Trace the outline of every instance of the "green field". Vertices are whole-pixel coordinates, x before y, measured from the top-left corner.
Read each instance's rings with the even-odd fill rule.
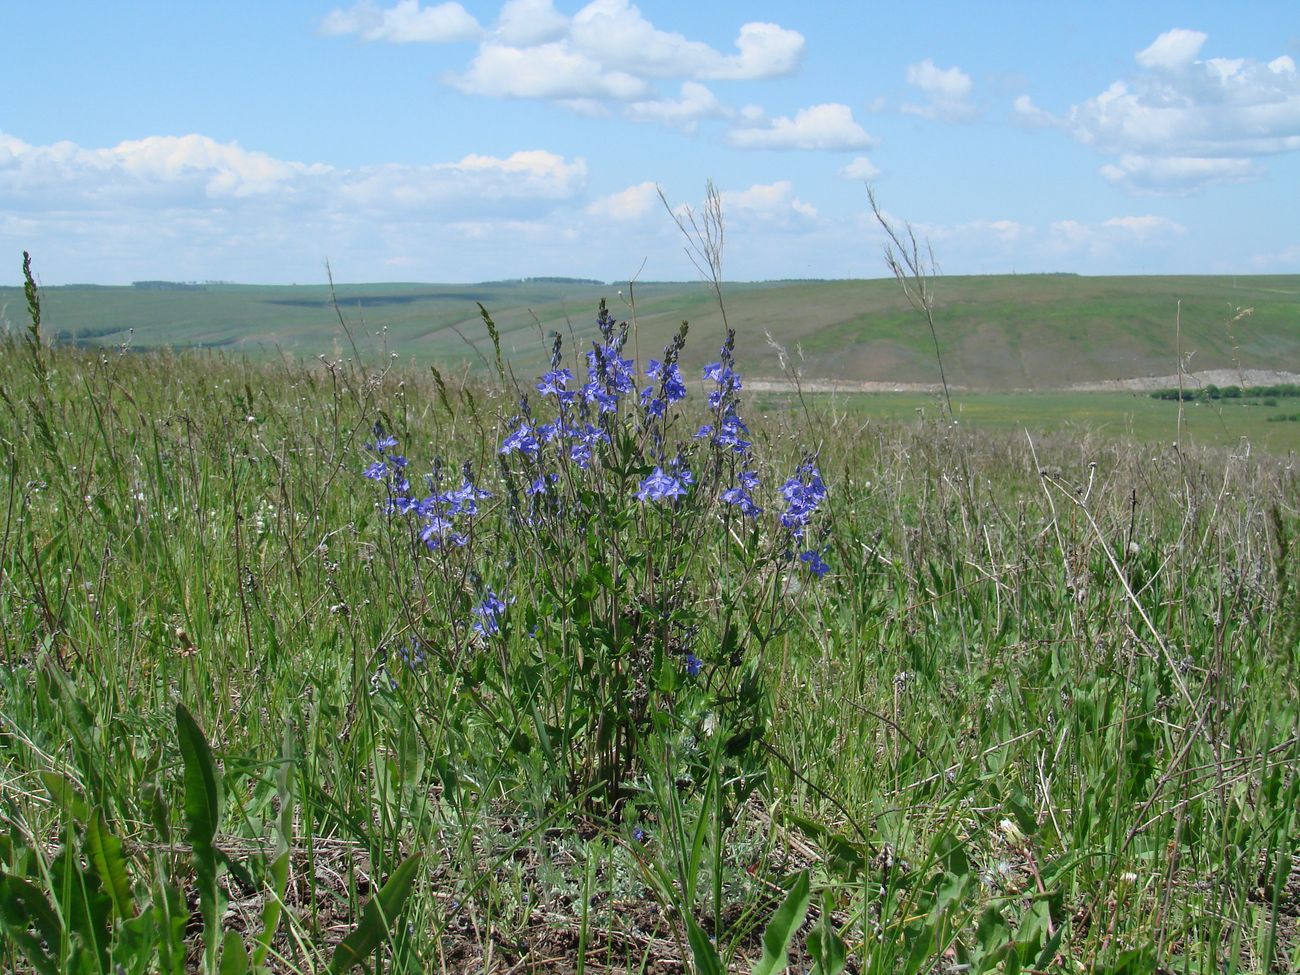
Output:
[[[953,409],[959,423],[987,431],[1013,435],[1069,437],[1083,442],[1148,444],[1167,449],[1180,438],[1178,403],[1158,400],[1143,392],[1073,392],[1048,390],[1030,393],[983,393],[959,392],[953,395]],[[1182,413],[1181,442],[1186,445],[1244,448],[1248,445],[1282,454],[1300,451],[1300,424],[1291,417],[1300,408],[1292,398],[1266,402],[1261,401],[1185,403]],[[808,398],[821,410],[845,413],[866,422],[906,423],[943,416],[944,405],[940,395],[920,393],[813,394]],[[788,395],[755,394],[755,402],[768,412],[797,408],[797,398]]]
[[[739,396],[721,379],[715,409],[692,378],[680,402],[662,377],[641,404],[613,351],[602,352],[595,391],[568,402],[509,380],[482,325],[472,334],[489,365],[470,380],[385,358],[257,361],[208,351],[120,353],[7,339],[0,347],[0,638],[0,969],[17,972],[405,972],[582,973],[782,970],[909,975],[946,972],[1270,973],[1300,970],[1300,490],[1294,458],[1235,442],[1247,405],[1186,404],[1183,445],[1170,449],[1178,404],[1111,394],[957,395],[957,426],[938,417],[936,397]],[[682,361],[719,357],[717,341],[693,333]],[[562,358],[582,383],[588,371],[568,344]]]
[[[1181,350],[1187,368],[1296,368],[1300,360],[1300,276],[1184,277],[1078,277],[1071,274],[937,278],[936,323],[950,384],[980,389],[1048,389],[1085,381],[1174,374]],[[580,283],[517,282],[462,285],[384,284],[338,286],[337,299],[358,351],[372,362],[395,351],[401,359],[464,365],[483,374],[488,346],[476,302],[483,302],[501,330],[504,353],[527,375],[545,363],[547,333],[556,328],[585,342],[592,334],[592,308],[606,297],[619,315],[631,316],[631,308],[616,295],[635,298],[639,338],[647,349],[659,349],[685,318],[696,336],[684,361],[697,368],[722,331],[718,310],[707,287],[698,283],[615,285]],[[133,349],[203,347],[258,358],[352,354],[353,345],[332,307],[328,286],[317,284],[290,287],[204,286],[195,291],[68,286],[45,290],[48,332],[64,341],[100,346],[129,344]],[[807,378],[929,383],[937,379],[930,336],[892,280],[733,284],[725,287],[727,313],[752,376],[781,374],[765,335],[788,347]],[[0,287],[0,303],[8,320],[21,324],[22,290]],[[1250,308],[1253,313],[1232,323],[1239,310]]]

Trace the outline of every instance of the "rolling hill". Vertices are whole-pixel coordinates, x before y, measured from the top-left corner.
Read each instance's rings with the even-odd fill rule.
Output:
[[[153,281],[135,287],[63,286],[43,290],[47,331],[61,341],[91,346],[202,347],[257,359],[279,356],[352,355],[352,342],[367,361],[391,356],[481,371],[492,353],[477,303],[482,302],[501,331],[503,351],[521,373],[528,375],[545,361],[552,329],[564,332],[570,353],[594,334],[594,310],[603,297],[621,319],[633,317],[628,297],[635,297],[636,342],[642,357],[654,356],[684,319],[692,326],[684,363],[693,368],[713,356],[721,333],[721,315],[709,289],[701,283],[639,283],[634,287],[548,279],[474,284],[373,284],[337,286],[337,313],[328,286],[169,285]],[[1068,274],[939,278],[935,281],[938,335],[950,384],[975,389],[1046,389],[1175,373],[1180,348],[1186,368],[1300,370],[1300,276],[1081,277]],[[892,280],[742,282],[725,286],[726,317],[738,333],[738,359],[750,377],[779,377],[781,368],[767,337],[788,348],[804,378],[849,383],[929,383],[938,380],[929,331]],[[26,315],[21,288],[0,288],[0,312],[9,329],[22,329]]]

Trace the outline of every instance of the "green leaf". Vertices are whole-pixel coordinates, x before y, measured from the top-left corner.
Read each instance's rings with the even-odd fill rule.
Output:
[[[221,955],[220,975],[247,975],[249,968],[249,960],[240,935],[234,931],[227,931],[223,939]]]
[[[252,958],[252,965],[259,970],[265,963],[275,932],[278,927],[283,908],[283,899],[287,886],[290,853],[286,849],[272,864],[270,869],[272,885],[271,895],[267,897],[261,912],[262,929],[258,937]]]
[[[833,920],[833,902],[829,892],[823,891],[820,921],[809,937],[807,944],[808,950],[815,963],[809,975],[841,975],[847,963],[847,946],[834,929]]]
[[[124,921],[135,915],[135,908],[132,889],[127,873],[125,860],[122,853],[122,843],[108,828],[102,810],[96,806],[87,824],[85,839],[85,851],[110,899],[112,910],[118,919]]]
[[[86,822],[89,817],[90,811],[74,782],[68,777],[56,772],[47,770],[40,772],[40,777],[45,788],[55,803],[64,809],[78,822]]]
[[[217,885],[218,857],[214,841],[220,814],[221,796],[215,761],[205,736],[188,710],[178,701],[176,708],[177,732],[184,765],[184,808],[188,839],[190,843],[204,924],[205,970],[214,971],[216,967],[217,938],[220,933],[220,891]]]
[[[60,943],[62,927],[57,915],[41,891],[28,880],[10,875],[0,876],[0,920],[13,944],[17,946],[36,970],[44,975],[60,975],[59,959],[45,949],[46,944],[52,948]],[[33,927],[37,933],[30,933]]]
[[[688,938],[692,951],[696,975],[726,975],[726,970],[714,946],[694,918],[687,913],[686,919]]]
[[[341,975],[364,963],[388,935],[392,925],[398,916],[411,890],[422,853],[415,853],[400,864],[377,894],[366,905],[360,923],[336,948],[328,969],[331,975]]]
[[[786,898],[765,929],[762,940],[763,944],[762,956],[752,967],[753,975],[777,975],[788,966],[788,950],[795,934],[805,918],[810,899],[809,873],[805,870],[800,872]]]
[[[209,744],[194,718],[182,703],[176,705],[177,733],[184,766],[184,809],[187,827],[187,838],[193,846],[197,862],[201,854],[209,861],[201,866],[214,876],[216,871],[216,858],[212,845],[216,834],[220,811],[220,791],[215,762]]]

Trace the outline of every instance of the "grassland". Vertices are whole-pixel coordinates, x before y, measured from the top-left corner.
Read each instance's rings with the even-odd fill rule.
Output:
[[[708,414],[697,390],[660,420],[627,402],[583,470],[520,436],[519,391],[495,372],[492,338],[452,311],[488,364],[464,381],[372,355],[364,367],[327,324],[329,309],[283,306],[326,361],[5,345],[0,352],[0,460],[6,485],[0,539],[0,925],[0,966],[9,971],[348,971],[354,961],[388,972],[573,972],[775,970],[789,949],[796,970],[871,972],[1300,972],[1300,475],[1284,452],[1208,445],[1216,420],[1189,407],[1191,438],[1161,449],[1071,426],[1086,399],[1026,400],[1043,421],[1031,441],[983,423],[944,424],[906,400],[743,398],[763,513],[744,519],[721,496],[735,451],[691,436]],[[462,461],[485,492],[462,545],[429,549],[389,504],[400,470],[390,452],[379,481],[361,476],[390,434],[418,470],[459,485]],[[846,334],[816,350],[812,298],[830,288],[847,308],[869,284],[753,288],[773,323],[806,312],[783,336],[835,361]],[[809,495],[813,462],[827,487],[802,538],[781,521],[795,471]],[[666,448],[697,475],[682,497],[654,499],[643,484]],[[1169,442],[1177,405],[1124,397],[1117,411]],[[167,339],[140,318],[137,346],[227,335],[195,317]],[[523,311],[501,334],[503,353],[537,336]],[[717,357],[708,326],[693,329],[685,362]],[[654,288],[647,287],[640,356],[654,350]],[[962,419],[989,403],[1000,418],[1020,400],[959,399]],[[69,328],[67,294],[50,292],[48,321]],[[790,551],[813,545],[830,569],[820,577]],[[678,290],[661,297],[672,320],[697,307]],[[585,348],[591,311],[577,298],[568,307]],[[1061,285],[1043,280],[1043,305],[1064,308]],[[531,392],[537,423],[553,401]],[[1260,348],[1286,351],[1281,327]]]
[[[953,409],[959,423],[988,432],[1012,436],[1052,434],[1072,436],[1081,441],[1148,444],[1156,451],[1170,449],[1175,442],[1208,447],[1240,447],[1245,444],[1282,455],[1300,451],[1300,424],[1287,418],[1296,411],[1291,401],[1198,402],[1185,404],[1181,414],[1176,403],[1156,400],[1145,392],[1046,391],[1006,393],[960,391],[953,396]],[[942,398],[934,393],[887,392],[881,393],[814,394],[820,409],[854,418],[859,422],[909,423],[921,417],[939,418],[944,410]],[[766,412],[778,412],[798,406],[793,395],[755,394],[755,401]]]
[[[1186,277],[1081,277],[1069,275],[948,277],[937,280],[936,320],[950,383],[979,390],[1052,389],[1088,381],[1172,374],[1182,354],[1188,369],[1295,367],[1300,361],[1300,276]],[[47,331],[66,341],[109,347],[128,342],[136,349],[206,347],[259,359],[352,351],[332,307],[329,287],[316,284],[291,287],[211,285],[195,291],[73,287],[46,290]],[[547,355],[546,334],[573,329],[583,341],[590,332],[590,308],[616,289],[587,283],[522,282],[473,285],[340,285],[336,294],[360,351],[371,360],[391,353],[420,362],[459,363],[485,376],[487,344],[476,303],[483,302],[500,327],[504,352],[524,376],[540,370]],[[893,281],[775,282],[727,285],[727,309],[751,376],[781,374],[765,333],[795,353],[805,377],[853,381],[930,382],[935,379],[933,348]],[[645,283],[622,289],[635,300],[640,337],[649,349],[661,348],[685,318],[699,337],[721,335],[721,321],[709,291],[700,284]],[[0,288],[0,306],[21,325],[22,290]],[[694,369],[701,365],[713,338],[688,345],[685,361]],[[1253,313],[1233,322],[1239,311],[1248,307]]]

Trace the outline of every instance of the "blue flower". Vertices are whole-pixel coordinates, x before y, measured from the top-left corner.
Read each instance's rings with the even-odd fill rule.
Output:
[[[558,479],[558,474],[552,473],[548,475],[540,475],[532,481],[526,490],[526,493],[531,496],[541,495],[547,493],[550,484],[555,483]]]
[[[426,662],[426,655],[424,651],[424,644],[417,638],[412,637],[398,648],[399,655],[409,670],[416,671],[422,669]]]
[[[746,453],[752,446],[752,442],[742,438],[741,434],[748,434],[748,429],[744,422],[732,411],[728,410],[719,423],[717,431],[713,439],[714,445],[731,448],[735,453]]]
[[[780,520],[796,539],[802,538],[805,529],[822,500],[826,497],[827,491],[817,468],[812,461],[807,461],[797,469],[796,474],[787,480],[781,490],[787,502],[787,507]]]
[[[742,515],[749,517],[755,517],[764,510],[757,505],[743,487],[733,487],[723,492],[721,498],[725,503],[739,507]]]
[[[830,566],[822,560],[818,551],[814,550],[810,550],[800,554],[799,558],[801,562],[805,563],[810,572],[816,577],[821,578],[830,570]]]
[[[571,402],[576,397],[575,393],[565,391],[566,384],[574,378],[569,369],[554,369],[544,374],[536,385],[537,390],[544,396],[555,395],[564,403]]]
[[[365,477],[374,480],[381,480],[385,478],[388,472],[388,468],[383,460],[379,460],[370,464],[363,473]]]
[[[685,496],[688,492],[686,487],[694,480],[688,470],[677,476],[666,473],[662,467],[656,467],[642,482],[635,498],[641,501],[663,501]]]
[[[507,603],[497,596],[494,590],[488,588],[482,602],[474,607],[472,613],[479,618],[471,627],[474,631],[485,636],[490,636],[498,634],[501,628],[501,622],[507,609]]]
[[[536,458],[540,450],[540,445],[535,432],[531,425],[526,420],[521,422],[517,430],[507,436],[502,443],[499,453],[505,456],[516,451],[524,454],[530,458]]]
[[[688,676],[692,678],[699,676],[702,665],[700,660],[695,656],[693,652],[688,652],[686,658],[686,668]]]

